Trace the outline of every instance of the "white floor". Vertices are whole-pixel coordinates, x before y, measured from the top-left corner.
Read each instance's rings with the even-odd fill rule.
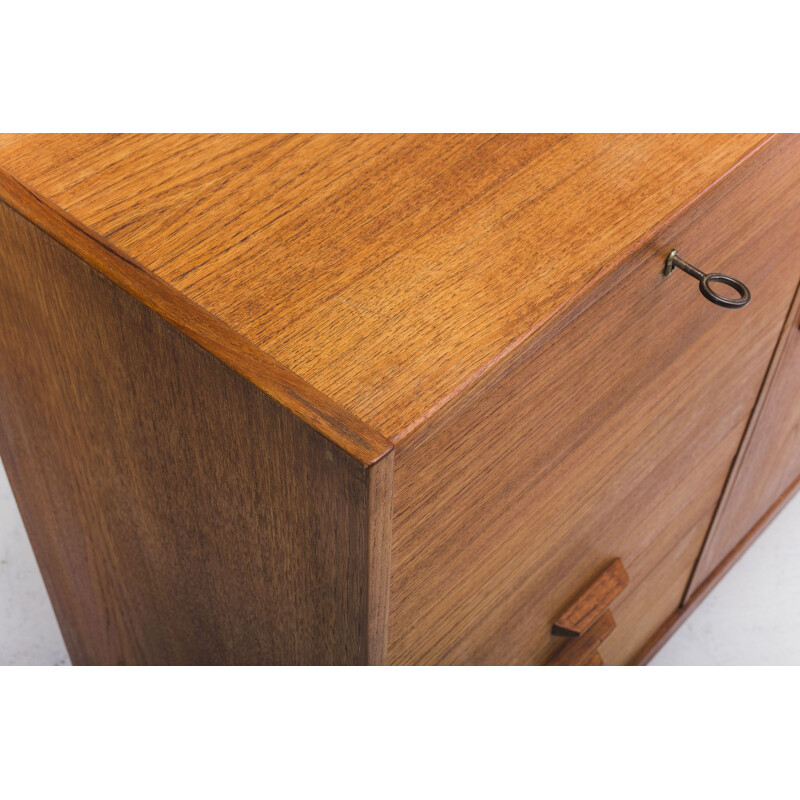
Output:
[[[791,502],[650,663],[658,666],[681,665],[800,665],[800,493]],[[4,471],[0,467],[0,665],[64,665],[70,662]]]
[[[4,470],[0,464],[0,665],[62,665],[71,663],[66,649]]]
[[[653,659],[650,665],[800,665],[800,492],[780,513]]]

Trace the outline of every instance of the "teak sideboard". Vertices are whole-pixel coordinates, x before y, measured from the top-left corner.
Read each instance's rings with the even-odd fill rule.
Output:
[[[790,135],[29,135],[0,134],[0,452],[74,664],[644,664],[796,489],[800,468],[800,137]]]

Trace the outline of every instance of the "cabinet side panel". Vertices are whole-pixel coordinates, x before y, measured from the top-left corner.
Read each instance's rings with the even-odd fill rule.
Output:
[[[369,538],[382,516],[376,504],[391,502],[391,459],[368,470],[7,206],[0,206],[0,451],[74,663],[103,664],[270,663],[364,663],[381,643],[369,642],[369,631],[381,629],[370,613],[386,604],[370,587],[381,550],[371,554]],[[388,470],[389,489],[378,493],[373,485]]]

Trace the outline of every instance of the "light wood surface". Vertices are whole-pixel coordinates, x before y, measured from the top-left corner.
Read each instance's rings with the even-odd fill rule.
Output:
[[[384,437],[238,335],[206,310],[189,301],[175,289],[105,241],[100,240],[80,222],[65,216],[62,210],[23,186],[0,169],[0,200],[5,202],[127,292],[296,416],[366,466],[376,463],[391,450],[392,444]]]
[[[394,663],[543,663],[553,652],[552,621],[612,558],[622,558],[641,610],[667,599],[678,604],[762,382],[800,274],[793,237],[786,235],[787,226],[795,226],[800,190],[800,151],[794,138],[766,148],[630,258],[591,305],[537,347],[522,348],[397,446],[389,640],[389,659]],[[750,285],[754,300],[745,310],[722,310],[702,298],[696,281],[683,273],[662,277],[663,260],[673,247],[707,271],[730,271]],[[672,610],[661,608],[662,618],[648,618],[644,629],[614,632],[632,655]],[[663,579],[646,586],[659,546],[666,549]]]
[[[338,663],[382,663],[385,657],[392,474],[392,452],[368,468],[329,441],[4,204],[0,205],[0,452],[71,656],[75,664]]]
[[[714,520],[687,591],[687,597],[698,591],[717,567],[748,533],[758,526],[759,521],[800,475],[800,289],[786,320],[781,339],[754,412],[753,417],[720,503],[720,509]],[[795,253],[800,247],[800,213],[797,213],[793,228],[787,225],[787,234],[794,243]]]
[[[63,210],[232,332],[226,360],[239,373],[244,341],[385,437],[397,441],[583,293],[678,212],[766,140],[763,135],[723,135],[321,136],[73,135],[11,136],[0,140],[0,167]]]

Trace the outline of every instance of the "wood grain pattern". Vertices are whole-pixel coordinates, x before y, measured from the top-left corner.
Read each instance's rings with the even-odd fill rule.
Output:
[[[715,569],[757,523],[800,474],[800,339],[800,290],[798,288],[777,349],[747,432],[721,499],[719,510],[710,529],[687,591],[688,598],[703,585]],[[787,234],[793,238],[796,247],[800,247],[800,218],[796,228]]]
[[[599,652],[594,652],[589,658],[586,662],[586,666],[603,666],[604,662]]]
[[[0,139],[0,255],[0,448],[74,661],[88,663],[629,663],[675,614],[727,478],[727,488],[703,556],[711,567],[797,472],[794,345],[787,331],[755,413],[751,412],[800,273],[800,137],[785,136],[92,136],[13,136]],[[662,259],[673,247],[706,271],[731,272],[751,286],[753,303],[731,313],[707,304],[688,275],[661,276]],[[582,635],[568,643],[550,636],[550,624],[615,556],[624,560],[631,584],[624,594],[602,592],[560,628]]]
[[[388,440],[268,356],[260,352],[249,342],[222,323],[207,311],[190,302],[171,286],[117,250],[109,243],[101,240],[78,221],[70,218],[62,211],[0,170],[0,198],[47,233],[209,352],[367,467],[383,458],[393,447]]]
[[[767,139],[760,135],[238,136],[44,135],[0,140],[0,167],[45,197],[237,335],[228,355],[230,365],[242,374],[238,361],[245,341],[389,440],[397,441],[560,312]]]
[[[0,451],[73,661],[78,664],[301,663],[363,663],[384,661],[388,578],[388,534],[391,522],[392,452],[368,468],[342,450],[5,205],[0,202]]]
[[[553,652],[550,624],[593,575],[616,556],[624,560],[640,608],[660,604],[663,596],[678,604],[763,379],[799,276],[794,238],[785,231],[800,228],[800,149],[797,138],[787,138],[764,149],[628,260],[581,311],[547,336],[516,352],[397,446],[388,658],[393,663],[543,663]],[[745,309],[731,312],[708,304],[688,275],[662,276],[663,259],[674,246],[709,271],[732,271],[752,287],[754,301]],[[672,610],[661,607],[661,619],[646,619],[641,630],[614,634],[632,654]],[[644,585],[655,567],[648,555],[662,546],[681,555],[648,590]]]
[[[576,637],[586,632],[629,583],[629,577],[620,559],[614,559],[608,567],[595,579],[554,623],[551,631],[554,636]]]
[[[683,498],[683,504],[670,520],[662,534],[627,565],[632,583],[612,607],[619,627],[602,646],[602,653],[607,664],[628,664],[641,648],[679,604],[709,525],[709,509],[715,508],[727,475],[718,469],[708,469],[708,465],[718,464],[734,452],[741,438],[741,429],[736,427],[720,440],[711,451],[700,458],[692,458],[692,464],[675,487],[676,496]]]
[[[578,666],[589,665],[597,656],[597,649],[616,627],[615,621],[611,610],[606,610],[597,619],[591,627],[587,630],[583,636],[566,641],[547,662],[547,666]]]

